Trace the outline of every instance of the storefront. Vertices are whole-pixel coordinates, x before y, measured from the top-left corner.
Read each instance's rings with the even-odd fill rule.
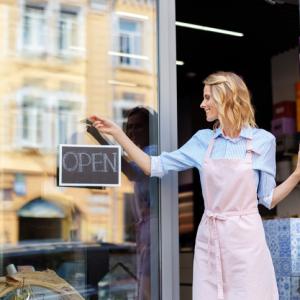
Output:
[[[0,3],[0,95],[1,99],[0,114],[0,175],[0,297],[7,299],[14,295],[50,296],[92,299],[191,299],[193,245],[197,227],[203,213],[203,204],[198,174],[193,169],[179,175],[171,173],[160,180],[146,177],[122,154],[121,185],[117,187],[82,187],[58,186],[58,148],[60,144],[90,145],[109,144],[115,142],[98,135],[83,121],[93,113],[110,118],[117,122],[140,147],[150,154],[173,150],[181,145],[199,129],[209,127],[200,111],[199,104],[202,98],[202,79],[211,72],[222,69],[235,71],[243,76],[251,88],[259,126],[271,131],[272,119],[290,118],[295,124],[278,132],[278,140],[283,142],[277,154],[279,183],[291,172],[295,154],[296,131],[300,131],[299,121],[296,117],[296,87],[299,81],[298,40],[299,7],[297,1],[272,1],[256,0],[246,5],[238,5],[239,1],[230,1],[219,5],[216,13],[216,3],[196,4],[188,1],[122,0],[111,1],[99,0],[84,1],[30,0],[15,1],[5,0]],[[300,216],[297,188],[289,199],[272,211],[260,208],[263,218]],[[241,33],[230,37],[211,31],[215,27]],[[294,107],[283,115],[271,110],[275,104],[281,108]],[[7,284],[4,278],[7,272],[14,277],[15,282]],[[264,16],[268,14],[270,24],[262,29]],[[256,16],[255,25],[249,22],[251,14]],[[280,279],[282,284],[289,276],[284,274]],[[31,289],[21,285],[29,280]],[[191,28],[192,22],[201,27]]]
[[[0,289],[0,297],[8,299],[16,294],[20,297],[58,295],[72,298],[101,299],[174,299],[179,295],[178,238],[176,205],[170,201],[177,198],[177,183],[174,175],[161,182],[142,175],[135,165],[127,161],[123,153],[121,183],[120,187],[85,188],[58,186],[58,145],[63,144],[77,144],[94,145],[114,142],[101,140],[82,120],[93,114],[102,115],[115,120],[140,147],[153,154],[176,147],[176,109],[175,18],[175,3],[171,1],[158,4],[155,0],[101,1],[28,1],[2,1],[0,5],[1,81],[0,85],[1,105],[1,149],[0,276],[11,275],[22,286],[4,283]],[[31,282],[29,289],[26,283]]]

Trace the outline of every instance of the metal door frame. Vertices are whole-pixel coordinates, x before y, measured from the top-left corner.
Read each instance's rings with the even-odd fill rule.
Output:
[[[158,73],[159,95],[159,133],[160,151],[170,151],[177,149],[177,91],[176,58],[176,36],[175,13],[175,0],[158,0]],[[161,179],[160,192],[160,269],[161,300],[179,300],[179,248],[178,203],[178,177],[176,173],[172,173],[167,175]]]

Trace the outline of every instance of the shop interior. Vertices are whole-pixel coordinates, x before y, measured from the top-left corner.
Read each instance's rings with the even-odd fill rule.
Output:
[[[297,102],[296,87],[299,80],[299,53],[298,48],[299,26],[299,9],[298,0],[292,1],[261,0],[241,1],[237,0],[219,1],[206,1],[176,0],[177,73],[178,113],[178,143],[180,147],[198,130],[212,126],[205,121],[205,115],[199,106],[202,99],[203,86],[202,81],[210,73],[221,70],[234,72],[242,76],[250,89],[258,126],[274,133],[277,141],[276,165],[277,169],[276,181],[279,185],[292,171],[295,165],[298,141],[297,134],[300,120],[295,115],[300,106]],[[190,285],[190,257],[183,254],[193,250],[194,242],[197,227],[201,219],[204,207],[198,171],[195,169],[179,173],[179,212],[180,234],[181,266],[181,292],[188,293]],[[299,188],[296,188],[288,198],[275,208],[271,210],[259,205],[260,212],[264,219],[272,219],[282,217],[296,217],[300,215]],[[235,36],[208,31],[185,27],[181,22],[197,25],[233,31],[244,34],[242,36]],[[287,130],[282,127],[278,131],[276,126],[282,122],[286,122],[282,118],[290,119],[292,125]]]

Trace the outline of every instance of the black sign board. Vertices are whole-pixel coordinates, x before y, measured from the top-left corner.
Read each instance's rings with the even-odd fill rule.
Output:
[[[120,146],[105,145],[84,145],[62,144],[59,147],[59,177],[58,184],[59,186],[90,187],[113,186],[120,186],[121,170],[121,150]]]

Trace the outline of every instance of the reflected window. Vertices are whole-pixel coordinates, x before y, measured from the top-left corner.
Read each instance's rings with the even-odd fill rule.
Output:
[[[29,51],[34,52],[41,52],[45,49],[44,44],[45,46],[45,28],[46,30],[45,21],[45,10],[44,6],[40,5],[26,5],[24,9],[23,20],[23,43],[22,48]]]
[[[121,18],[119,21],[119,52],[130,55],[142,55],[142,40],[141,29],[142,25],[141,22]],[[125,56],[120,56],[120,61],[119,61],[121,65],[137,67],[141,67],[142,60],[131,57]]]
[[[22,95],[20,109],[21,107],[20,122],[21,127],[19,133],[20,137],[17,141],[17,145],[24,147],[41,147],[43,143],[43,129],[45,126],[43,121],[43,116],[46,111],[46,107],[43,106],[43,98],[27,95]]]
[[[18,93],[19,109],[17,114],[18,124],[16,131],[16,136],[15,143],[18,148],[34,148],[54,151],[57,144],[66,143],[78,128],[78,120],[82,107],[82,100],[79,95],[64,93],[53,93],[42,90],[38,90],[34,88],[25,88]],[[58,99],[61,97],[66,97],[65,100]]]
[[[80,32],[79,15],[78,10],[74,9],[63,8],[60,12],[59,19],[58,47],[60,55],[73,55],[77,53],[79,49],[80,45]]]
[[[78,126],[78,121],[80,109],[80,103],[64,100],[62,100],[58,102],[57,112],[56,133],[57,139],[56,143],[59,144],[67,143],[69,139],[73,134]],[[76,143],[78,141],[76,140],[72,140],[72,143]],[[76,136],[72,137],[76,139]]]
[[[25,178],[24,174],[18,173],[16,173],[14,183],[14,191],[18,196],[22,196],[26,195],[26,176]]]
[[[0,198],[2,198],[3,201],[11,201],[13,198],[13,189],[11,188],[6,188],[2,189],[2,194]]]

